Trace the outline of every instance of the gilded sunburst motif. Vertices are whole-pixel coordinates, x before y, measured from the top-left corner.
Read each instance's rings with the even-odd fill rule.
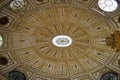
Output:
[[[38,52],[39,55],[42,55],[47,57],[48,55],[48,58],[56,59],[60,59],[62,60],[67,59],[71,58],[70,59],[82,56],[82,55],[87,53],[88,52],[90,48],[90,44],[91,38],[90,36],[86,31],[76,24],[72,24],[68,23],[67,24],[63,22],[61,23],[56,23],[51,25],[47,25],[42,27],[35,32],[35,35],[37,39],[36,38],[36,42],[38,46],[36,48]],[[68,44],[70,46],[63,47],[59,47],[54,45],[53,42],[52,43],[54,37],[59,36],[61,35],[67,35],[71,40],[70,45]]]

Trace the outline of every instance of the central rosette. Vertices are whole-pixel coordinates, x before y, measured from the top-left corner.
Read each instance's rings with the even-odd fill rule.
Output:
[[[75,58],[79,58],[87,53],[90,49],[90,38],[91,40],[90,36],[85,29],[80,26],[84,26],[81,24],[79,27],[77,24],[69,23],[62,23],[58,22],[60,23],[49,24],[39,28],[38,30],[37,28],[37,30],[34,35],[35,35],[36,39],[36,46],[37,44],[36,48],[38,53],[36,54],[49,58],[49,59],[60,60],[70,60]]]
[[[69,36],[63,35],[58,35],[60,36],[55,36],[52,41],[53,44],[58,47],[67,47],[71,45],[72,44],[72,40]]]

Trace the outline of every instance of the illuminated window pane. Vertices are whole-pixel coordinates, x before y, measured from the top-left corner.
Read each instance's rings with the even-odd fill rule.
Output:
[[[52,41],[53,45],[57,46],[58,47],[67,47],[71,45],[72,44],[72,40],[69,36],[65,35],[57,35],[59,36],[55,36]]]
[[[110,12],[115,11],[117,9],[118,5],[117,1],[113,0],[100,0],[98,1],[98,5],[103,11]]]
[[[15,0],[10,3],[10,8],[14,10],[18,10],[24,7],[25,3],[24,4],[24,0]]]
[[[2,40],[2,36],[0,34],[0,46],[2,46],[3,41]]]

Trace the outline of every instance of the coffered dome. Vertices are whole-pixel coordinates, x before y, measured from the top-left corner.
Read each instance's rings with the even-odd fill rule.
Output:
[[[118,4],[117,8],[113,11],[104,11],[98,4],[98,0],[40,0],[16,0],[10,1],[6,0],[1,2],[0,15],[0,36],[1,34],[0,43],[0,71],[1,75],[9,80],[67,80],[109,80],[111,74],[116,78],[112,78],[112,80],[119,80],[118,75],[119,77],[120,71],[120,57],[119,53],[120,47],[119,45],[120,37],[119,31],[120,27],[120,23],[119,19],[120,15],[120,11],[118,1],[115,0]],[[111,37],[112,34],[115,37]],[[115,34],[116,30],[118,32]],[[104,78],[107,76],[107,79]],[[114,45],[114,47],[111,46]]]

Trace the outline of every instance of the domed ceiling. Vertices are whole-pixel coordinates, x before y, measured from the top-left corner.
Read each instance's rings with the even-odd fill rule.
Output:
[[[104,73],[110,72],[114,72],[120,75],[120,53],[111,48],[107,43],[107,38],[111,36],[114,32],[120,30],[120,11],[119,6],[115,11],[111,12],[106,12],[100,9],[98,5],[98,0],[25,0],[25,2],[20,4],[9,0],[1,0],[0,5],[0,16],[2,20],[0,26],[0,33],[2,37],[3,43],[1,41],[0,54],[1,58],[0,59],[1,62],[0,65],[1,80],[16,80],[14,76],[22,76],[17,79],[20,80],[99,80]],[[110,79],[100,79],[102,80],[110,80]],[[113,80],[119,80],[117,79],[111,79]],[[7,17],[3,19],[3,17]]]

